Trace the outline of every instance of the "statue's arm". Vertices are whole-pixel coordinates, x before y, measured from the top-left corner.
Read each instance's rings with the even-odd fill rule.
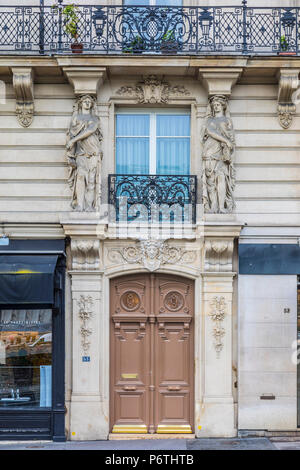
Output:
[[[213,126],[211,122],[208,122],[206,127],[206,131],[207,135],[208,135],[216,140],[217,140],[224,143],[230,147],[232,147],[232,144],[229,139],[228,139],[221,134],[216,131],[215,126]]]
[[[81,132],[71,140],[73,144],[88,137],[96,132],[98,128],[98,123],[95,121],[94,121],[88,125],[86,129]]]

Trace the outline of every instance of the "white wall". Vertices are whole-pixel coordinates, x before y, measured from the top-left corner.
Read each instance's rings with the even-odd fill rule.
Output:
[[[239,396],[238,429],[275,430],[294,430],[297,425],[297,367],[292,360],[293,349],[292,344],[297,338],[297,276],[293,275],[280,276],[260,275],[240,275],[238,281],[239,302],[238,307],[238,325],[239,363],[238,392]],[[261,394],[275,394],[275,400],[260,400]],[[289,308],[291,313],[284,313],[284,308]]]

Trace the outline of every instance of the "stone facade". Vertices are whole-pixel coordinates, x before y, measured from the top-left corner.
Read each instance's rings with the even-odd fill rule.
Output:
[[[298,87],[300,59],[274,57],[154,56],[130,57],[124,56],[64,55],[48,57],[0,56],[0,79],[6,83],[6,102],[1,105],[0,122],[1,133],[0,152],[1,179],[0,190],[1,230],[11,239],[30,239],[69,238],[66,291],[66,426],[68,439],[81,440],[107,439],[109,432],[109,379],[110,363],[109,340],[109,279],[126,274],[156,272],[180,275],[195,280],[195,388],[194,392],[195,432],[196,437],[235,437],[239,429],[292,431],[297,430],[296,367],[290,363],[291,342],[296,339],[296,276],[278,276],[270,288],[271,279],[238,275],[238,243],[296,244],[300,234],[300,168],[299,164],[300,124],[299,108],[292,104],[291,95]],[[186,108],[191,114],[191,173],[198,177],[198,197],[197,220],[186,236],[116,238],[114,226],[105,215],[108,193],[108,175],[115,172],[115,111],[121,107],[144,107]],[[68,184],[70,155],[66,159],[66,134],[74,117],[73,105],[85,94],[96,104],[98,151],[92,149],[94,164],[84,177],[91,185],[82,189],[84,203],[71,210],[70,203],[74,201],[74,186]],[[207,116],[208,104],[217,101],[221,102],[222,120],[227,132],[218,154],[223,163],[223,170],[210,174],[206,165],[207,122],[216,127],[215,115]],[[265,393],[276,393],[280,399],[266,402],[258,398]],[[292,310],[289,320],[282,319],[281,308],[287,304]],[[86,365],[80,358],[88,352],[93,360]],[[22,102],[20,88],[26,89],[27,105]],[[206,5],[216,5],[225,3],[211,0]],[[266,7],[277,3],[265,0]],[[285,3],[294,6],[298,2],[291,0]]]

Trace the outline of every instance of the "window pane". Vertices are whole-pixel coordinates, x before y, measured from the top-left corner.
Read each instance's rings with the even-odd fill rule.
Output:
[[[0,408],[17,407],[51,407],[52,395],[52,310],[37,310],[0,310]]]
[[[116,174],[148,174],[149,170],[149,138],[145,138],[117,137],[116,150],[117,157]]]
[[[141,6],[149,5],[149,0],[124,0],[124,5],[143,5]]]
[[[120,114],[116,116],[116,130],[117,134],[116,143],[116,173],[121,174],[144,174],[149,172],[149,144],[150,116],[148,115],[136,114]]]
[[[149,115],[145,115],[121,114],[116,115],[116,136],[149,136]]]
[[[190,171],[190,138],[163,138],[159,137],[157,140],[157,174],[172,175],[188,175]]]
[[[190,136],[190,115],[157,115],[157,136]]]

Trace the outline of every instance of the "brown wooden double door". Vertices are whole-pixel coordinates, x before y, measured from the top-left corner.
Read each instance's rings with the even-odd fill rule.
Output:
[[[122,433],[193,433],[194,367],[193,329],[194,291],[193,281],[173,276],[157,274],[123,276],[111,281],[111,323],[110,406],[111,432]]]

